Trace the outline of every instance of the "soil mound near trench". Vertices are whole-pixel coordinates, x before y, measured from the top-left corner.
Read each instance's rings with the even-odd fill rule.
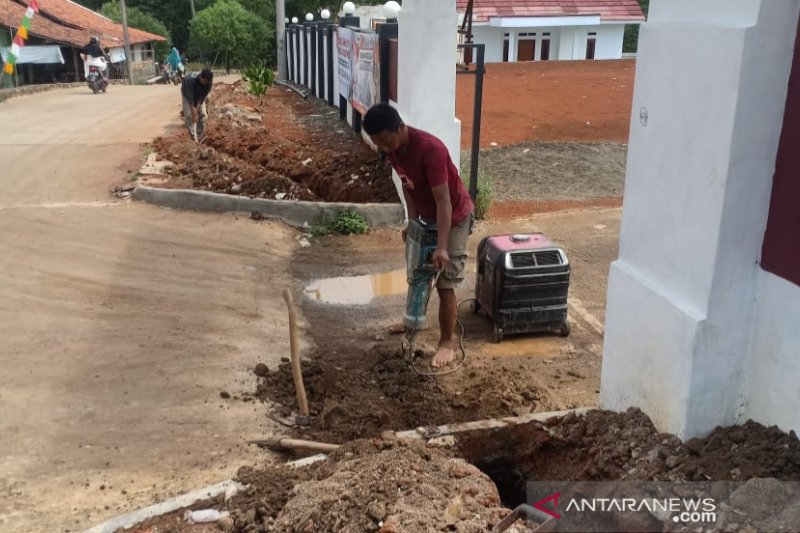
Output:
[[[205,138],[201,144],[191,142],[184,128],[155,140],[154,147],[160,158],[174,163],[167,178],[150,184],[167,188],[184,187],[256,198],[363,203],[372,202],[385,203],[398,201],[388,162],[383,161],[338,116],[338,111],[321,102],[303,99],[284,88],[273,85],[263,98],[248,94],[245,82],[215,85],[207,105],[209,118]]]

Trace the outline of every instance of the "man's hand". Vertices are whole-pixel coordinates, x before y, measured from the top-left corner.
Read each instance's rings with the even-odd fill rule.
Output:
[[[446,249],[439,249],[437,248],[433,255],[432,259],[434,265],[437,270],[444,270],[449,263],[450,259],[448,253]]]

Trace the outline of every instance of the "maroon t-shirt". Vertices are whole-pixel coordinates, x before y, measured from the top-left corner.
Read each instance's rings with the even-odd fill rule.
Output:
[[[388,157],[400,177],[404,187],[413,200],[421,218],[435,222],[437,218],[437,210],[432,188],[446,183],[449,189],[452,208],[452,225],[454,226],[462,222],[473,211],[474,206],[444,143],[429,133],[408,126],[409,143],[401,153],[396,152]]]

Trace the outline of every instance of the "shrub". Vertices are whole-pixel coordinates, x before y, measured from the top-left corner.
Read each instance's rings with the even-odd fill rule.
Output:
[[[323,219],[317,222],[311,229],[312,236],[319,237],[335,234],[343,235],[358,234],[366,234],[369,230],[369,223],[365,217],[352,209],[340,211],[333,220],[327,220]]]
[[[493,191],[491,178],[482,167],[479,167],[477,183],[478,194],[475,203],[475,215],[476,219],[482,220],[486,218],[493,199]],[[468,191],[470,186],[470,175],[468,167],[465,172],[462,170],[461,175],[462,179]]]
[[[271,69],[261,66],[251,66],[246,69],[243,75],[243,79],[248,83],[248,89],[251,94],[258,96],[263,96],[274,81],[274,74]]]

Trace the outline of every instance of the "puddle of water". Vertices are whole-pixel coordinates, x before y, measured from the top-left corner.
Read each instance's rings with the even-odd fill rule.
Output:
[[[344,305],[366,305],[370,303],[376,298],[403,294],[407,293],[407,277],[405,268],[397,270],[371,275],[332,278],[315,281],[306,287],[305,293],[308,297],[321,303]]]
[[[561,355],[566,347],[564,339],[557,337],[551,337],[542,335],[531,337],[511,337],[499,343],[490,343],[485,346],[485,350],[488,355],[494,357],[533,357],[545,359],[550,359],[555,358]]]

